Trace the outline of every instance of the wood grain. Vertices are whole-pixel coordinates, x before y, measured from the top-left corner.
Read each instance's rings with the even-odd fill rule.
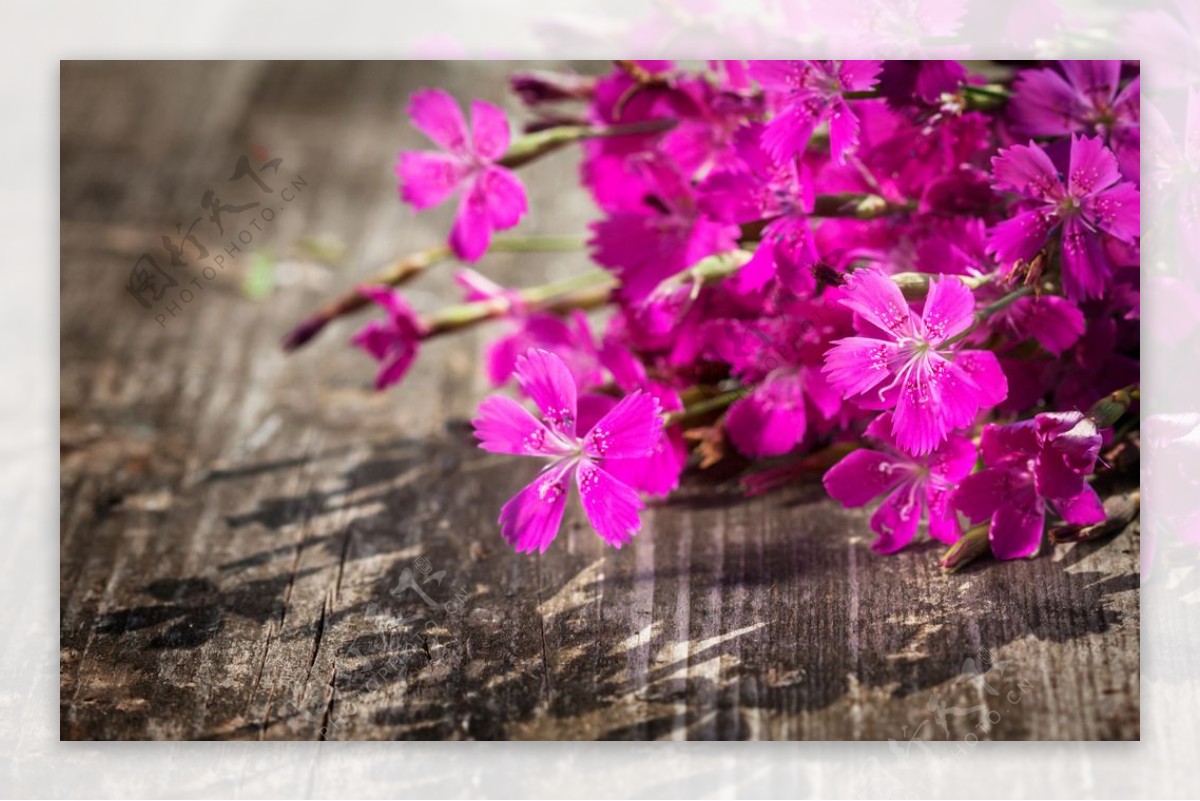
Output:
[[[535,465],[478,452],[464,423],[487,388],[476,364],[485,331],[431,342],[400,390],[372,393],[373,364],[344,345],[354,325],[338,324],[303,352],[286,358],[277,341],[310,307],[397,256],[438,242],[450,225],[451,208],[414,218],[396,199],[391,170],[396,150],[424,145],[403,119],[403,99],[416,88],[440,84],[462,97],[502,98],[504,70],[498,66],[385,63],[63,63],[61,90],[61,738],[66,739],[645,739],[894,739],[899,750],[926,739],[1138,739],[1139,733],[1138,525],[1102,541],[1068,546],[1029,562],[984,565],[943,576],[930,545],[888,559],[872,554],[865,515],[826,501],[817,483],[746,501],[721,477],[691,475],[677,498],[651,507],[641,535],[620,552],[603,545],[573,508],[557,541],[542,557],[516,556],[500,541],[494,519],[503,501],[530,477]],[[198,213],[201,194],[228,179],[236,159],[258,145],[283,160],[278,178],[302,176],[303,188],[229,265],[161,325],[124,291],[132,263]],[[563,153],[523,170],[531,199],[529,233],[578,233],[595,212],[575,185],[573,154]],[[582,269],[583,255],[488,256],[481,267],[502,282],[526,286]],[[255,250],[273,254],[279,285],[267,299],[252,300],[240,289]],[[422,310],[455,295],[448,267],[424,276],[410,294]],[[347,247],[342,265],[321,265],[295,248],[302,237],[335,237]]]

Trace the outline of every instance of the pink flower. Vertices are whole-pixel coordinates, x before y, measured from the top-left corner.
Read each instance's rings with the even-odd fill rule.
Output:
[[[1069,175],[1065,185],[1047,154],[1036,144],[1008,147],[992,160],[995,188],[1016,193],[1029,201],[1030,207],[994,227],[990,235],[988,249],[1005,265],[1031,260],[1045,245],[1053,232],[1062,229],[1062,277],[1064,294],[1074,301],[1104,296],[1114,270],[1105,246],[1113,239],[1131,244],[1140,236],[1139,192],[1132,182],[1123,182],[1113,153],[1097,138],[1075,137],[1071,139]]]
[[[989,539],[993,554],[1001,560],[1028,557],[1037,551],[1042,539],[1046,511],[1052,506],[1070,524],[1087,525],[1104,521],[1105,515],[1099,497],[1085,479],[1093,470],[1102,439],[1091,419],[1077,412],[1039,413],[1035,418],[1010,425],[985,425],[981,438],[981,455],[987,468],[964,479],[954,494],[952,504],[975,524],[990,518]]]
[[[482,449],[495,453],[541,456],[551,460],[538,477],[504,505],[499,520],[503,537],[520,552],[545,551],[558,532],[569,492],[569,483],[574,477],[588,520],[605,541],[618,548],[640,530],[639,511],[644,507],[636,491],[601,466],[609,460],[637,459],[652,455],[660,443],[663,427],[659,404],[652,395],[639,390],[630,393],[604,414],[581,438],[575,431],[579,410],[577,385],[562,360],[549,352],[533,349],[519,359],[515,370],[520,386],[542,412],[541,421],[514,400],[503,396],[492,396],[482,401],[473,424]]]
[[[993,352],[982,350],[956,351],[948,342],[969,329],[974,323],[974,295],[958,278],[948,276],[932,279],[922,314],[914,313],[895,284],[878,269],[868,268],[849,275],[842,303],[856,314],[859,320],[877,333],[873,336],[855,336],[837,340],[825,356],[824,371],[832,385],[847,397],[860,396],[875,389],[874,397],[860,399],[860,404],[894,409],[891,432],[900,448],[916,456],[931,452],[945,440],[950,430],[971,424],[981,407],[992,407],[1007,395],[1007,382]]]
[[[801,154],[817,125],[824,121],[829,121],[831,153],[839,164],[845,163],[847,153],[857,147],[859,122],[843,96],[844,92],[870,90],[882,66],[882,61],[750,61],[750,73],[776,101],[777,113],[764,130],[762,141],[767,151],[779,162]]]
[[[1070,60],[1058,62],[1061,73],[1053,69],[1024,70],[1017,75],[1010,107],[1015,129],[1028,136],[1062,136],[1074,133],[1098,134],[1104,136],[1116,154],[1126,176],[1136,181],[1139,175],[1140,143],[1140,78],[1135,78],[1118,91],[1121,69],[1121,61]]]
[[[376,390],[382,390],[400,381],[411,365],[416,355],[418,345],[425,334],[425,329],[401,293],[387,286],[364,286],[359,289],[360,293],[385,309],[388,315],[385,320],[375,320],[368,323],[351,338],[351,343],[367,352],[381,364],[375,384]]]
[[[949,545],[961,537],[961,529],[949,502],[953,488],[972,471],[976,458],[976,448],[970,440],[960,435],[952,435],[938,448],[920,459],[908,456],[898,449],[890,432],[892,427],[891,412],[886,412],[875,419],[867,429],[866,436],[876,440],[883,446],[882,450],[861,449],[851,452],[824,475],[823,483],[829,495],[848,507],[859,507],[884,494],[888,497],[871,517],[871,527],[880,537],[871,547],[879,553],[894,553],[912,541],[923,516],[927,517],[930,536]]]
[[[489,103],[476,100],[471,103],[472,129],[469,133],[461,111],[454,99],[442,89],[421,90],[412,97],[408,111],[414,125],[442,148],[442,152],[408,151],[400,153],[396,167],[402,199],[418,210],[438,205],[458,191],[462,196],[449,241],[458,257],[469,262],[477,261],[487,249],[492,231],[512,228],[529,209],[523,186],[511,171],[495,164],[508,150],[510,139],[509,125],[502,111]]]

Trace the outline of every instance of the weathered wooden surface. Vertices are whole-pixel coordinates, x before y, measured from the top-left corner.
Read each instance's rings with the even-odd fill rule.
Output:
[[[1137,526],[1105,542],[1059,548],[1053,556],[941,575],[931,546],[886,559],[872,554],[865,515],[840,509],[811,484],[747,502],[711,478],[691,478],[679,497],[648,512],[643,533],[621,552],[602,546],[575,509],[547,555],[518,557],[500,541],[494,521],[501,504],[536,468],[527,461],[486,455],[473,447],[465,421],[486,389],[476,364],[479,332],[430,344],[399,391],[370,392],[373,364],[344,346],[353,325],[340,325],[293,358],[279,352],[277,339],[316,302],[397,255],[436,243],[449,224],[450,209],[414,219],[396,200],[391,168],[395,151],[422,141],[404,122],[402,101],[419,86],[444,85],[460,96],[502,97],[502,70],[467,64],[62,64],[62,233],[61,736],[65,739],[649,738],[850,739],[933,739],[1126,739],[1139,737]],[[257,144],[282,160],[278,181],[302,176],[303,186],[232,264],[161,325],[123,291],[134,260],[200,213],[199,198]],[[594,212],[573,183],[573,157],[562,154],[525,170],[533,206],[526,232],[578,232]],[[525,286],[581,268],[583,256],[488,257],[482,267],[502,281]],[[266,300],[247,299],[239,285],[254,248],[280,255],[280,287]],[[294,249],[304,236],[334,237],[347,244],[343,267],[323,267]],[[412,296],[423,309],[453,295],[448,268],[421,279]],[[223,240],[213,230],[201,238],[214,251]],[[414,577],[430,603],[404,584]]]

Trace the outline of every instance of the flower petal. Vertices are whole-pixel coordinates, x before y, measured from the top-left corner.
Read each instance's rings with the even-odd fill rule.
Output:
[[[577,418],[577,386],[569,369],[560,357],[546,350],[532,348],[519,358],[514,371],[521,389],[539,408],[548,427],[552,431],[569,439],[575,437],[575,422]]]
[[[1030,261],[1045,245],[1050,233],[1058,222],[1057,217],[1045,208],[1022,211],[1012,218],[999,223],[990,230],[988,237],[987,252],[995,255],[1001,264],[1008,266],[1020,261]]]
[[[798,375],[794,373],[785,378],[766,380],[749,395],[736,401],[729,410],[726,420],[726,428],[731,441],[740,453],[753,458],[780,455],[791,450],[802,440],[806,431],[807,416],[801,382]]]
[[[1038,297],[1027,297],[1018,299],[1011,308],[1010,318],[1017,324],[1015,328],[1018,334],[1031,336],[1045,349],[1058,357],[1077,342],[1085,330],[1084,316],[1077,305],[1063,297],[1055,295],[1043,295]]]
[[[949,430],[971,424],[979,409],[979,390],[961,368],[936,354],[930,352],[924,360],[909,372],[903,385],[893,416],[893,432],[897,442],[906,452],[916,455],[929,453],[944,441]]]
[[[825,354],[823,372],[832,387],[842,392],[845,397],[861,394],[870,390],[892,374],[900,357],[900,345],[894,342],[864,337],[847,337],[833,342],[831,347]]]
[[[867,449],[858,449],[850,453],[826,472],[823,478],[824,487],[830,496],[847,507],[860,507],[896,487],[899,483],[912,476],[912,464],[895,455]]]
[[[727,283],[739,294],[752,294],[762,289],[777,274],[777,265],[775,259],[775,253],[776,249],[773,242],[764,239],[759,242],[750,258]]]
[[[845,295],[841,303],[869,322],[896,338],[908,337],[914,333],[913,314],[897,285],[878,268],[867,268],[856,271],[848,276],[844,290]]]
[[[1095,106],[1108,106],[1116,94],[1120,74],[1121,64],[1120,60],[1062,60],[1059,64],[1067,78],[1077,92],[1087,98]]]
[[[479,100],[475,100],[471,102],[472,142],[475,154],[488,161],[495,161],[504,156],[510,145],[510,128],[504,112],[492,104]]]
[[[1086,484],[1076,496],[1065,499],[1055,499],[1053,503],[1060,516],[1068,523],[1074,525],[1091,525],[1103,522],[1107,517],[1100,499],[1094,488]]]
[[[1094,137],[1074,136],[1071,141],[1068,193],[1074,198],[1084,198],[1108,187],[1120,180],[1120,174],[1115,155],[1105,146],[1102,137]]]
[[[495,395],[487,398],[479,405],[477,415],[472,421],[475,437],[481,441],[479,447],[489,452],[509,454],[554,456],[571,452],[570,444],[552,432],[526,409],[514,400],[504,396]]]
[[[635,390],[620,401],[592,427],[584,438],[584,453],[596,458],[621,459],[644,457],[653,453],[659,442],[664,426],[658,401],[650,394],[640,390]]]
[[[812,102],[792,102],[785,106],[763,129],[761,140],[762,147],[776,162],[783,162],[795,158],[803,152],[824,109],[824,103],[814,97]]]
[[[993,176],[997,188],[1010,191],[1031,198],[1050,201],[1058,200],[1063,194],[1062,182],[1052,162],[1041,148],[1032,143],[1028,145],[1015,145],[1005,149],[992,159]]]
[[[1079,301],[1101,297],[1104,293],[1112,272],[1112,266],[1103,245],[1102,234],[1089,228],[1079,216],[1075,215],[1067,219],[1063,229],[1062,244],[1063,267],[1062,271],[1063,291],[1069,299]]]
[[[1057,72],[1051,69],[1021,70],[1014,84],[1014,95],[1010,105],[1015,126],[1023,134],[1033,136],[1063,136],[1079,129],[1086,110],[1079,97],[1079,93]]]
[[[448,93],[441,89],[425,89],[415,93],[409,102],[408,113],[414,126],[441,147],[453,153],[461,154],[466,152],[467,132],[465,120],[457,101]]]
[[[994,352],[989,350],[970,350],[957,352],[953,362],[977,388],[979,407],[990,408],[1003,402],[1008,397],[1008,383],[1007,378]]]
[[[880,60],[846,60],[835,63],[836,71],[844,89],[848,91],[867,91],[874,87],[884,62]]]
[[[940,482],[931,482],[926,489],[926,503],[928,519],[928,531],[932,538],[947,544],[952,544],[962,537],[961,527],[956,513],[952,506],[951,501],[953,496],[952,487]]]
[[[986,466],[996,466],[1015,461],[1023,463],[1038,455],[1040,448],[1036,425],[1032,419],[1008,425],[989,424],[983,427],[980,439],[980,451]]]
[[[1012,490],[1013,480],[1012,471],[1005,468],[994,468],[983,470],[965,477],[953,493],[950,504],[957,510],[963,513],[972,524],[977,524],[991,517],[999,507],[1007,503]]]
[[[469,263],[477,261],[486,251],[490,242],[492,228],[488,211],[488,200],[485,187],[482,181],[476,180],[471,183],[461,200],[450,236],[450,243],[457,257]]]
[[[489,167],[477,178],[476,187],[483,193],[490,227],[495,230],[505,230],[515,226],[528,211],[528,203],[524,186],[514,173],[507,169],[499,167]]]
[[[830,122],[829,128],[830,134],[830,149],[832,157],[839,165],[846,164],[847,154],[851,152],[857,148],[859,139],[859,122],[858,118],[845,101],[839,98],[831,103],[829,108]]]
[[[363,350],[378,361],[384,359],[390,351],[395,340],[393,331],[386,323],[380,320],[373,320],[368,322],[350,338],[351,343]]]
[[[653,452],[646,457],[627,459],[612,459],[604,462],[604,469],[620,481],[640,492],[659,497],[665,497],[679,486],[681,473],[687,462],[688,448],[680,426],[674,426],[664,432]]]
[[[1073,498],[1083,491],[1086,486],[1085,477],[1086,473],[1080,471],[1068,464],[1063,453],[1048,449],[1038,458],[1034,472],[1038,494],[1044,498],[1055,500]]]
[[[989,530],[989,540],[993,554],[998,559],[1004,560],[1028,557],[1036,553],[1041,544],[1044,530],[1044,506],[1032,491],[1028,490],[1011,497],[995,511]]]
[[[1124,182],[1086,199],[1082,204],[1085,215],[1097,227],[1124,242],[1132,243],[1140,234],[1140,193],[1132,183]]]
[[[570,473],[574,465],[570,462],[566,461],[547,467],[539,476],[505,504],[500,513],[499,521],[502,536],[519,552],[545,551],[558,532],[566,505],[569,489]]]
[[[895,553],[910,543],[915,535],[922,516],[922,498],[912,485],[898,487],[871,516],[871,527],[880,537],[870,546],[879,554]]]
[[[964,331],[974,323],[974,294],[961,280],[952,276],[942,276],[931,280],[927,297],[923,308],[922,319],[927,339],[935,345]]]
[[[959,482],[972,472],[978,457],[978,451],[974,443],[965,436],[954,434],[936,451],[930,455],[929,462],[930,473],[952,484]]]
[[[638,513],[644,508],[637,492],[586,458],[580,462],[576,477],[585,513],[593,527],[607,543],[619,548],[640,530],[641,521]]]
[[[395,172],[400,180],[401,200],[419,210],[435,206],[446,200],[462,183],[468,168],[459,158],[451,154],[419,151],[400,152]]]

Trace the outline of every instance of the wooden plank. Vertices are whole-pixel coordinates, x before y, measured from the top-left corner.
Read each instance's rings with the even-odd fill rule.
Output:
[[[1128,739],[1139,737],[1137,529],[1028,562],[986,565],[951,577],[937,571],[931,546],[886,559],[872,554],[865,516],[828,502],[815,484],[748,501],[707,476],[692,477],[679,497],[648,512],[644,533],[621,552],[604,547],[575,509],[547,555],[518,557],[499,540],[495,515],[535,466],[478,452],[464,423],[486,388],[476,366],[481,331],[429,344],[404,387],[380,396],[369,391],[373,365],[344,346],[352,326],[339,326],[293,358],[279,353],[277,339],[317,301],[394,256],[438,242],[450,223],[451,209],[414,218],[396,202],[390,167],[397,149],[422,145],[401,114],[403,98],[420,86],[444,85],[460,96],[502,97],[503,71],[482,65],[351,63],[64,63],[62,70],[62,331],[61,734],[64,739],[221,738],[268,739],[506,738],[891,739],[1002,739]],[[263,302],[246,298],[239,287],[250,250],[161,326],[122,290],[134,260],[195,209],[204,189],[227,178],[235,160],[255,145],[264,145],[307,185],[252,245],[282,254],[303,235],[338,236],[346,245],[345,269],[285,258],[279,272],[291,282]],[[530,233],[577,232],[595,212],[574,184],[572,156],[564,153],[525,171],[531,195]],[[502,281],[525,286],[580,269],[583,256],[489,257],[483,267]],[[448,269],[422,279],[411,296],[424,309],[454,294]]]

